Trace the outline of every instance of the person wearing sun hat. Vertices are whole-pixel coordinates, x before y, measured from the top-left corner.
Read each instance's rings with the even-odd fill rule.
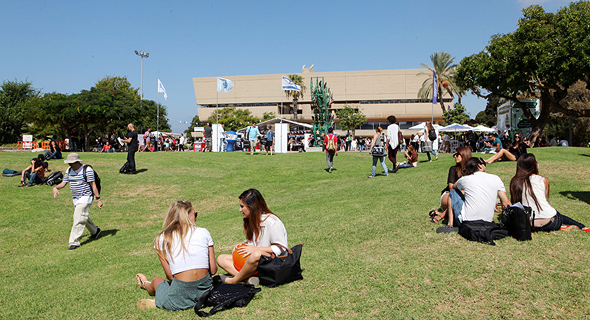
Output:
[[[80,245],[80,239],[86,227],[91,233],[90,239],[95,240],[100,236],[101,229],[97,227],[89,217],[89,211],[94,198],[96,198],[98,207],[102,208],[103,204],[95,182],[95,177],[94,172],[91,166],[87,166],[85,171],[82,161],[77,153],[69,153],[64,163],[70,166],[65,172],[64,178],[62,182],[53,188],[53,195],[55,199],[59,193],[59,190],[63,188],[69,183],[75,209],[73,219],[74,220],[69,239],[69,251],[77,249]]]

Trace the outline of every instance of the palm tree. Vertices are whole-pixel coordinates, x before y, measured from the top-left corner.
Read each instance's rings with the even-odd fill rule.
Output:
[[[444,52],[437,52],[430,56],[433,66],[433,68],[424,63],[420,64],[430,70],[429,73],[422,72],[417,75],[420,76],[427,75],[428,77],[423,83],[421,88],[418,93],[418,98],[425,99],[432,99],[433,85],[433,71],[435,71],[437,76],[437,94],[440,105],[443,112],[446,111],[445,108],[443,98],[443,93],[446,93],[451,96],[458,95],[459,102],[464,92],[459,89],[456,85],[453,78],[456,71],[457,65],[453,63],[455,57],[452,57],[450,53]]]
[[[292,74],[287,77],[302,89],[300,90],[302,91],[285,91],[285,94],[287,98],[292,98],[293,100],[293,108],[294,120],[297,120],[298,104],[298,99],[303,98],[306,88],[303,79],[300,75]]]

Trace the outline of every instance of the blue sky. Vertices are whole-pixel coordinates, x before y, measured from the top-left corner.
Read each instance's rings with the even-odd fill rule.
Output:
[[[570,2],[561,0],[499,0],[477,1],[460,0],[434,1],[419,0],[411,1],[347,1],[232,1],[58,1],[4,1],[0,16],[0,80],[29,81],[43,92],[76,93],[89,88],[105,76],[127,76],[133,86],[139,88],[141,80],[141,60],[133,51],[142,50],[150,53],[150,57],[144,60],[144,98],[158,101],[157,79],[161,80],[169,94],[166,102],[160,94],[160,100],[167,108],[173,132],[184,131],[198,110],[191,78],[201,77],[280,73],[285,74],[301,72],[302,65],[314,65],[317,72],[334,71],[420,68],[422,62],[430,64],[429,56],[436,51],[447,51],[455,57],[458,64],[463,57],[482,51],[493,34],[514,32],[523,7],[539,3],[547,11],[554,12]],[[485,108],[485,100],[469,96],[462,100],[472,117]]]

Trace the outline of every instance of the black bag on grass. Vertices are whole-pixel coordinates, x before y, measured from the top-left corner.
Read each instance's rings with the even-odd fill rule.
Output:
[[[218,275],[213,278],[213,288],[207,292],[202,296],[193,308],[196,314],[200,317],[207,317],[215,313],[220,310],[233,308],[234,307],[246,307],[256,293],[261,291],[261,289],[249,284],[225,284]],[[200,310],[206,307],[212,307],[208,313],[202,310]]]
[[[496,245],[493,240],[501,239],[509,236],[508,230],[499,224],[482,220],[477,220],[473,221],[465,221],[460,225],[459,230],[459,234],[468,240],[485,243],[492,245]]]
[[[297,245],[290,249],[275,243],[274,245],[284,248],[287,252],[287,254],[282,256],[276,256],[272,255],[271,257],[262,256],[259,261],[258,269],[258,277],[260,281],[260,284],[269,287],[274,287],[294,281],[303,279],[302,274],[302,270],[300,264],[300,260],[303,244]]]
[[[63,179],[63,175],[61,171],[55,171],[57,172],[53,172],[48,176],[43,179],[42,183],[47,185],[52,186],[61,183]]]
[[[128,162],[127,162],[121,167],[119,172],[122,174],[125,174],[129,172],[130,170],[130,166]]]
[[[518,205],[515,205],[504,208],[500,217],[500,221],[503,226],[508,229],[509,234],[514,238],[520,241],[532,240],[531,219],[532,210],[531,207]]]

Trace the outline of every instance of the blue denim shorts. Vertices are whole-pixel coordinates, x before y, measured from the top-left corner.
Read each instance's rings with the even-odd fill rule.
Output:
[[[457,223],[457,226],[461,224],[462,220],[460,217],[464,202],[464,196],[461,192],[456,189],[454,189],[450,191],[450,195],[452,206],[454,217],[454,221],[458,222]]]

